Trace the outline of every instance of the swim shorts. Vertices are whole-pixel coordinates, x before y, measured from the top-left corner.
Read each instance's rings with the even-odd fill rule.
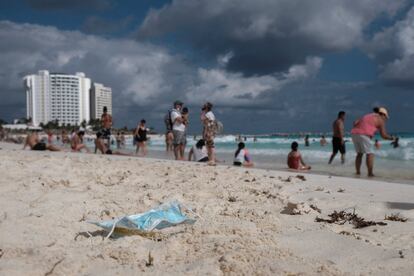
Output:
[[[211,148],[215,147],[214,146],[214,139],[216,134],[214,124],[214,122],[208,122],[204,127],[203,134],[203,138],[205,141],[207,146]]]
[[[186,145],[187,141],[186,142],[186,137],[185,132],[181,131],[173,130],[173,137],[174,135],[173,144],[176,145]]]
[[[345,143],[341,143],[341,138],[337,137],[333,137],[332,140],[333,153],[335,154],[339,151],[341,154],[345,154],[346,152]]]
[[[100,130],[102,140],[103,139],[110,139],[111,135],[111,131],[110,129],[106,129],[104,128]]]
[[[47,148],[45,143],[40,142],[36,144],[35,144],[33,148],[32,149],[32,150],[41,151],[45,151]]]
[[[234,161],[233,164],[235,166],[242,166],[242,163],[238,161]]]
[[[358,153],[366,154],[370,154],[373,153],[372,146],[372,142],[370,137],[365,135],[357,134],[352,134],[352,140],[354,144],[355,150]]]

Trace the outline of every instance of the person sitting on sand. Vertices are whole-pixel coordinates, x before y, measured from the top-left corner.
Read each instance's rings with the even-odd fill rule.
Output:
[[[299,151],[298,150],[298,144],[297,142],[293,142],[291,145],[291,151],[288,155],[287,162],[289,169],[300,170],[310,170],[311,168],[311,166],[306,165],[302,158],[302,157]]]
[[[209,159],[208,158],[207,150],[205,146],[205,141],[202,139],[200,139],[190,150],[188,157],[188,161],[204,162],[208,162]]]
[[[70,140],[68,136],[67,131],[63,129],[61,135],[62,139],[61,140],[63,144],[67,144],[71,141]]]
[[[234,160],[233,165],[236,166],[252,167],[254,165],[246,148],[245,147],[245,143],[241,142],[238,144],[238,148],[236,151],[234,156]]]
[[[27,135],[23,149],[24,149],[28,146],[32,149],[30,150],[41,151],[49,150],[52,151],[60,151],[61,149],[53,145],[40,142],[40,140],[37,132],[33,132],[33,133]]]
[[[373,177],[374,154],[372,148],[372,138],[379,129],[380,134],[383,139],[390,140],[394,140],[395,138],[387,133],[385,128],[385,124],[389,117],[387,110],[383,107],[380,108],[374,108],[374,112],[366,115],[359,119],[354,122],[354,126],[351,132],[355,150],[357,153],[355,161],[356,174],[360,176],[360,170],[361,168],[363,155],[366,154],[366,162],[368,170],[368,176]]]
[[[116,151],[114,152],[110,149],[107,146],[103,135],[101,132],[97,132],[95,142],[95,146],[102,154],[113,155],[132,156],[133,156],[132,154],[128,154]]]
[[[83,138],[85,133],[83,130],[79,130],[73,137],[71,141],[71,145],[72,151],[77,152],[81,152],[82,149],[84,149],[88,152],[90,152],[89,150],[83,142]]]

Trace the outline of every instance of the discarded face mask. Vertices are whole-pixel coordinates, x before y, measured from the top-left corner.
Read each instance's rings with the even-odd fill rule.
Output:
[[[173,202],[163,204],[156,208],[144,213],[126,216],[117,219],[99,222],[93,221],[89,221],[87,222],[101,227],[110,232],[108,238],[114,230],[140,231],[147,232],[156,229],[160,230],[169,227],[184,223],[191,224],[195,223],[195,219],[188,218],[182,211],[182,206],[192,212],[190,209],[175,201]]]

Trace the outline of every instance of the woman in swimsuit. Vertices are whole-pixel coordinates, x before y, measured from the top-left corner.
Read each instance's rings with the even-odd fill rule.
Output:
[[[146,122],[143,118],[143,120],[141,120],[136,129],[134,133],[134,138],[137,144],[136,153],[137,155],[139,151],[141,149],[142,156],[146,156],[147,152],[147,147],[146,143],[147,139],[147,133]]]
[[[305,164],[299,151],[298,150],[298,144],[297,142],[293,142],[291,145],[291,147],[292,151],[288,154],[287,164],[290,169],[299,170],[309,170],[312,168],[311,167]]]

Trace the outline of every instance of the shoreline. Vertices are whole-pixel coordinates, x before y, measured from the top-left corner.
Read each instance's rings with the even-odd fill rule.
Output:
[[[42,276],[53,268],[56,274],[133,274],[146,272],[152,274],[210,274],[214,275],[233,274],[291,275],[300,274],[345,275],[349,274],[408,275],[414,268],[414,218],[413,185],[372,180],[260,169],[238,168],[231,166],[210,166],[193,162],[176,162],[169,160],[61,152],[38,152],[7,149],[0,143],[0,169],[4,172],[0,184],[0,239],[2,255],[0,259],[0,274],[11,275],[33,274]],[[157,231],[161,240],[152,240],[140,235],[124,236],[102,240],[108,234],[96,226],[86,223],[87,220],[105,220],[147,211],[161,203],[177,200],[189,207],[201,216],[194,225],[181,225]],[[318,218],[327,219],[333,211],[354,212],[366,221],[383,222],[388,225],[375,225],[358,229],[348,222],[341,224],[314,221]],[[409,220],[405,222],[384,220],[384,216],[397,214]],[[153,265],[147,266],[149,253],[154,258]]]
[[[401,178],[399,179],[393,179],[389,177],[381,176],[369,177],[365,175],[358,176],[354,174],[353,175],[349,175],[333,172],[320,171],[316,170],[304,171],[294,171],[287,168],[283,168],[277,167],[271,168],[264,166],[259,165],[251,168],[246,168],[242,167],[242,169],[271,171],[293,173],[315,175],[325,176],[332,177],[339,177],[372,181],[380,181],[386,183],[403,183],[407,185],[414,185],[414,179]],[[198,163],[192,161],[190,162],[186,160],[182,161],[174,160],[172,155],[166,156],[166,151],[154,150],[154,149],[149,151],[149,156],[144,156],[146,157],[131,155],[133,156],[126,156],[112,155],[112,157],[130,158],[145,159],[157,161],[169,161],[187,164],[190,163]],[[4,145],[6,149],[22,150],[21,144],[17,144],[6,142],[0,142],[0,148]],[[232,162],[226,163],[226,161],[217,163],[217,166],[221,166],[234,167],[231,163]],[[67,153],[84,155],[82,154],[89,154],[82,151],[82,153],[70,151],[70,148],[64,148],[69,151],[61,151]],[[121,148],[120,152],[130,153],[130,151]],[[101,155],[103,154],[88,153],[93,155]],[[157,153],[154,155],[153,155],[155,151]],[[30,151],[27,148],[26,151]],[[336,165],[330,165],[333,166],[338,166]]]

